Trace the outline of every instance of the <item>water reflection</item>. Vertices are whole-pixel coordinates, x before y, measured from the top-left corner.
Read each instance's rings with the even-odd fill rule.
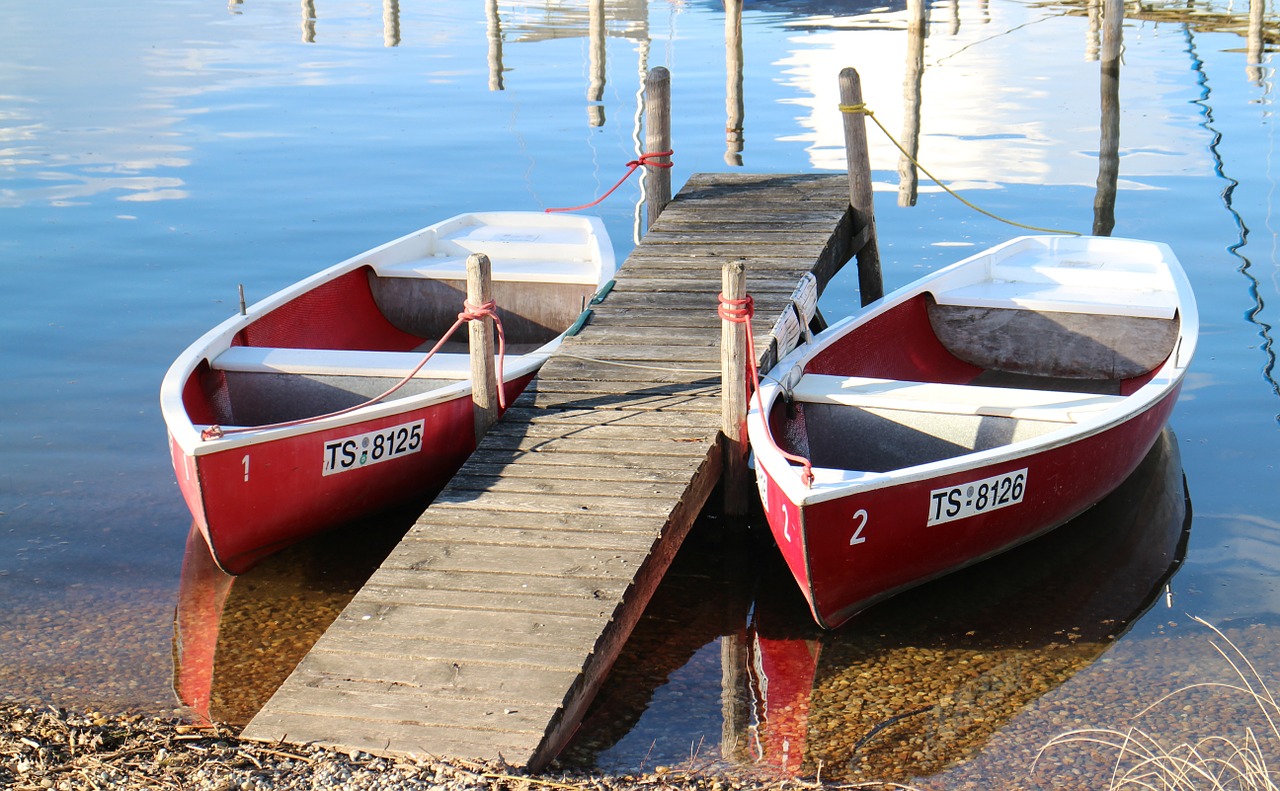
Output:
[[[682,552],[564,757],[566,762],[617,769],[690,758],[723,760],[752,770],[837,780],[899,780],[933,774],[972,756],[1018,712],[1092,663],[1154,603],[1172,595],[1168,584],[1184,555],[1190,527],[1190,512],[1176,440],[1166,431],[1131,477],[1093,510],[1039,540],[878,605],[834,633],[819,630],[772,546],[758,549],[768,560],[755,583],[741,570],[750,564],[707,530],[690,537],[697,549]],[[706,700],[683,686],[683,668],[717,666],[722,684],[718,700]],[[663,732],[647,721],[651,717],[663,719]]]
[[[747,674],[755,715],[732,754],[740,760],[792,774],[814,774],[821,764],[823,778],[900,780],[930,775],[975,755],[994,733],[1029,704],[1095,661],[1135,620],[1166,595],[1166,586],[1184,555],[1191,518],[1175,441],[1167,431],[1133,475],[1114,493],[1088,513],[1042,539],[869,610],[839,632],[827,634],[809,624],[802,598],[772,587],[758,598],[749,634]]]
[[[174,692],[195,720],[243,725],[256,714],[399,540],[422,506],[418,504],[398,512],[336,530],[275,554],[247,573],[234,577],[218,569],[197,526],[191,525],[184,555],[173,629]]]

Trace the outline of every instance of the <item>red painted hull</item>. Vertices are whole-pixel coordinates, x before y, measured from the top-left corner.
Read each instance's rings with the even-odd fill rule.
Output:
[[[1069,521],[1104,498],[1137,467],[1163,429],[1178,395],[1175,388],[1151,409],[1097,436],[990,466],[967,467],[947,475],[872,490],[803,507],[787,499],[775,483],[768,483],[768,518],[775,540],[820,624],[832,629],[867,607],[898,592],[1005,551]],[[1025,468],[1027,487],[1021,504],[941,524],[928,525],[933,492]]]
[[[364,516],[432,495],[448,481],[475,449],[471,396],[462,397],[370,420],[196,456],[185,455],[174,440],[169,441],[180,489],[218,565],[230,574],[242,574],[265,557],[304,538]],[[421,420],[424,424],[421,450],[395,459],[334,474],[323,474],[327,442]],[[507,399],[514,400],[532,379],[532,375],[507,383]]]

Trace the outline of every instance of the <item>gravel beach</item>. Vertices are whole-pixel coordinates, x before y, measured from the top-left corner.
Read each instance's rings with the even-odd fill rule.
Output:
[[[664,788],[703,791],[748,791],[767,788],[891,788],[881,784],[832,785],[798,779],[744,776],[726,773],[723,766],[658,767],[646,774],[618,776],[563,774],[530,775],[510,766],[428,758],[390,758],[291,745],[272,745],[241,741],[227,727],[198,727],[175,720],[90,712],[73,713],[51,707],[1,705],[0,710],[0,787],[19,791],[106,791],[110,789],[181,789],[185,791],[287,791],[293,789],[359,789],[363,791],[399,791],[419,788],[434,791],[573,789],[600,791]]]

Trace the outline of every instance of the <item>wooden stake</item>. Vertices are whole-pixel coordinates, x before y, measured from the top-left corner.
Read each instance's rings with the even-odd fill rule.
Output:
[[[865,305],[883,296],[884,292],[876,237],[871,172],[864,114],[856,112],[843,112],[847,164],[849,176],[850,203],[855,221],[854,234],[866,228],[866,243],[857,254],[861,302]],[[839,75],[840,103],[846,106],[860,106],[863,102],[859,74],[850,67],[842,70]]]
[[[491,317],[469,322],[468,328],[475,436],[478,443],[498,416],[498,404],[495,359],[494,326]],[[469,256],[466,262],[467,272],[467,302],[478,307],[492,300],[491,260],[480,252]]]
[[[645,153],[671,150],[670,103],[670,73],[665,67],[656,67],[647,73],[645,92],[645,128],[646,132]],[[671,179],[670,168],[646,166],[643,174],[648,220],[647,228],[653,227],[660,213],[671,200]],[[670,163],[671,157],[653,157],[651,161],[659,163]]]
[[[723,511],[727,516],[744,516],[749,510],[750,484],[744,428],[748,396],[746,379],[747,361],[746,324],[723,319],[722,324],[721,359],[722,381],[722,432],[725,436],[723,466]],[[725,300],[738,300],[746,297],[745,274],[745,263],[741,260],[726,261],[722,268],[722,293]]]

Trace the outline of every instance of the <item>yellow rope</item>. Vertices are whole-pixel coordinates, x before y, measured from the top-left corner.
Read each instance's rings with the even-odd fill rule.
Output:
[[[952,190],[931,173],[910,154],[905,149],[864,103],[856,104],[839,104],[839,110],[844,113],[862,114],[870,118],[893,144],[909,161],[942,189],[968,207],[984,215],[996,220],[1016,227],[1039,232],[1080,236],[1079,232],[1067,230],[1045,228],[1024,224],[1004,218],[975,205]]]

